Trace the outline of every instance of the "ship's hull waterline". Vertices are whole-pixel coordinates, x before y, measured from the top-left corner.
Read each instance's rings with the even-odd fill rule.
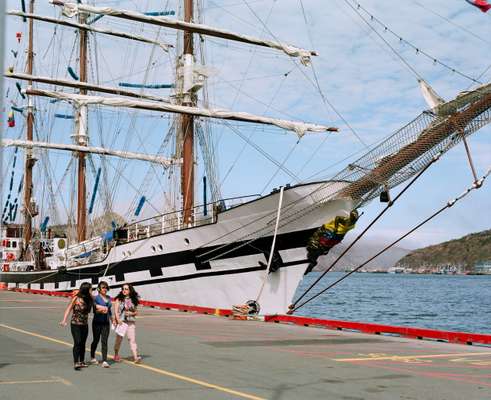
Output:
[[[184,229],[114,246],[102,262],[64,269],[29,272],[0,272],[0,282],[6,282],[9,288],[26,288],[56,291],[68,291],[78,288],[82,282],[90,282],[95,285],[102,279],[110,283],[112,296],[116,295],[124,282],[132,283],[144,300],[227,309],[251,300],[258,300],[261,314],[280,314],[286,312],[309,264],[305,247],[312,234],[320,225],[336,216],[347,216],[354,206],[351,199],[325,200],[345,185],[341,182],[328,183],[322,182],[285,188],[283,197],[282,214],[277,235],[273,261],[273,272],[265,274],[272,243],[280,191],[220,213],[215,223]]]

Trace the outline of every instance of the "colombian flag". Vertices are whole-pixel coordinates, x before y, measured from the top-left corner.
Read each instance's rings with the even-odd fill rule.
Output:
[[[486,13],[490,8],[491,10],[491,4],[489,4],[487,0],[466,0],[468,3],[478,8],[483,12]]]

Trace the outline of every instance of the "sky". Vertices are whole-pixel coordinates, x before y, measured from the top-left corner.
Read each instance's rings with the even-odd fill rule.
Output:
[[[272,159],[294,173],[300,182],[330,178],[373,145],[405,125],[427,108],[418,86],[417,77],[425,79],[439,95],[448,100],[476,85],[469,77],[484,83],[491,81],[491,12],[484,14],[463,0],[408,0],[401,2],[385,0],[301,0],[210,0],[201,2],[203,23],[236,32],[284,42],[319,51],[310,67],[305,67],[278,51],[210,38],[202,54],[208,68],[209,98],[210,106],[282,118],[306,121],[339,127],[339,133],[307,135],[300,140],[291,132],[254,125],[211,122],[223,198],[269,192],[272,188],[297,181],[276,166]],[[473,184],[465,149],[461,143],[450,151],[415,184],[368,233],[368,239],[382,243],[396,239]],[[169,83],[175,78],[172,63],[175,53],[114,39],[98,37],[91,41],[91,79],[114,87],[119,82]],[[156,153],[169,126],[169,117],[148,113],[133,117],[132,111],[94,109],[91,113],[91,144]],[[403,241],[399,246],[411,249],[441,242],[491,228],[490,202],[491,186],[489,182]],[[136,162],[125,164],[113,160],[109,162],[106,180],[114,199],[114,209],[124,215],[130,213],[136,199],[143,194],[149,199],[144,216],[163,211],[163,198],[172,194],[169,183],[176,178],[152,169],[152,179],[144,180],[148,167]],[[53,36],[53,26],[36,22],[36,74],[69,79],[67,65],[76,67],[75,35],[72,30],[59,27]],[[26,24],[16,17],[8,17],[4,62],[19,71],[23,69]],[[50,174],[54,189],[63,194],[63,209],[68,210],[72,194],[68,164],[70,157],[56,152],[50,159]],[[491,166],[491,129],[489,125],[468,139],[478,176],[483,175]],[[172,43],[176,40],[175,32],[104,17],[97,25],[137,33]],[[52,113],[37,124],[39,139],[70,143],[71,121],[53,118]],[[144,0],[134,1],[97,0],[95,4],[141,11],[179,10],[175,1]],[[361,231],[383,208],[384,204],[374,201],[364,208],[357,230]],[[59,16],[59,9],[39,0],[35,8],[40,15]],[[22,134],[22,119],[17,117],[17,128],[3,131],[4,136],[13,138]],[[37,190],[38,202],[49,212],[46,186]],[[5,150],[3,178],[10,174],[12,150]],[[12,82],[7,82],[8,100],[22,103]],[[39,99],[37,105],[39,115],[54,105]],[[7,0],[7,9],[20,9],[20,0]],[[56,104],[56,113],[71,113],[68,105]],[[89,175],[89,196],[95,179],[93,170]],[[104,208],[101,194],[95,207],[100,213]],[[38,178],[46,177],[47,170],[39,166]],[[254,142],[254,146],[244,143],[238,133]],[[165,96],[170,93],[163,90],[151,93]],[[21,43],[17,43],[16,32],[22,32]],[[95,169],[103,163],[94,158]],[[172,150],[162,150],[162,154],[170,156]],[[258,147],[269,156],[258,154]],[[11,50],[20,52],[15,59]],[[392,192],[393,197],[403,185]]]

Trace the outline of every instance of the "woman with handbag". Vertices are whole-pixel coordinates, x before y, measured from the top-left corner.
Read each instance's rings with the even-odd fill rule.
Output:
[[[85,358],[85,346],[88,335],[88,316],[93,304],[93,299],[91,295],[92,288],[90,283],[85,282],[81,284],[78,292],[71,300],[65,311],[63,319],[60,323],[61,326],[67,326],[67,319],[70,312],[72,312],[71,321],[71,331],[74,343],[73,349],[74,369],[79,370],[83,367],[88,367],[84,360]]]
[[[112,313],[111,310],[111,298],[107,295],[109,288],[108,282],[102,281],[98,283],[98,294],[94,299],[94,317],[92,323],[93,340],[91,346],[91,364],[99,364],[95,357],[95,353],[100,339],[101,340],[102,354],[102,367],[109,368],[109,365],[107,361],[108,343],[108,338],[110,330],[110,325]]]
[[[119,354],[121,343],[125,335],[127,336],[133,357],[134,363],[140,363],[142,357],[138,356],[136,338],[136,325],[137,307],[139,303],[139,296],[131,284],[124,284],[120,293],[116,296],[115,309],[116,335],[114,351],[115,352],[114,361],[118,362],[122,360]]]

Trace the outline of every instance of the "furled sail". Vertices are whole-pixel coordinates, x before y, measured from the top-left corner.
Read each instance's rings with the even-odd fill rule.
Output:
[[[183,106],[171,104],[157,103],[146,101],[127,99],[119,97],[111,97],[91,96],[35,89],[27,89],[26,93],[30,95],[44,96],[77,103],[79,105],[93,105],[97,104],[115,107],[124,107],[147,110],[185,114],[189,114],[202,117],[206,117],[264,124],[277,126],[283,129],[294,131],[300,138],[307,132],[324,132],[328,131],[333,132],[337,131],[337,128],[314,124],[266,117],[251,114],[244,112],[237,112],[219,109],[206,109],[195,107]]]
[[[419,80],[420,89],[422,93],[423,97],[430,108],[432,109],[446,102],[445,101],[445,100],[438,95],[434,90],[427,82],[422,79]]]
[[[97,85],[84,82],[72,81],[59,79],[55,79],[48,77],[30,75],[28,74],[7,72],[4,76],[8,78],[23,80],[61,86],[81,89],[124,96],[138,98],[160,102],[170,103],[169,99],[151,95],[131,92],[123,89],[104,86]]]
[[[156,45],[163,49],[164,51],[168,52],[168,49],[175,46],[170,44],[161,42],[154,40],[138,35],[106,29],[96,27],[86,24],[82,24],[54,18],[21,12],[16,10],[12,10],[7,12],[8,15],[18,16],[20,17],[33,19],[51,23],[58,25],[68,26],[71,27],[99,33],[147,43]]]
[[[71,17],[83,12],[106,15],[152,24],[160,26],[202,34],[255,45],[277,49],[282,51],[292,57],[300,57],[302,64],[307,65],[309,64],[311,56],[316,56],[317,52],[300,48],[280,42],[275,42],[261,39],[246,35],[237,34],[226,30],[219,29],[201,24],[185,22],[169,18],[149,16],[141,13],[125,10],[116,9],[108,7],[97,7],[80,4],[69,3],[59,0],[50,0],[51,3],[58,6],[62,6],[64,15]]]
[[[107,148],[72,145],[68,144],[61,144],[23,140],[3,139],[0,142],[1,147],[11,147],[36,148],[42,148],[68,151],[75,152],[80,152],[113,156],[128,159],[132,159],[146,161],[159,164],[167,168],[172,165],[180,163],[182,160],[169,159],[159,156],[155,156],[147,154],[122,151],[106,149]]]

